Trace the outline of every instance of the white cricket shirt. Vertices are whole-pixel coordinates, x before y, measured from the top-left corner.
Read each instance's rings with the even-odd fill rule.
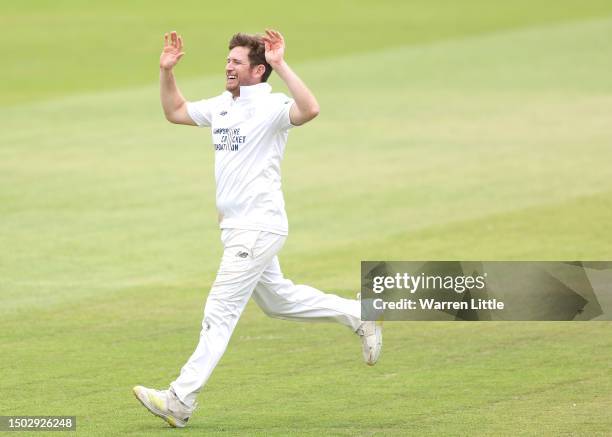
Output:
[[[254,85],[240,87],[240,97],[233,99],[231,92],[226,91],[216,97],[195,102],[187,102],[187,113],[199,127],[211,127],[212,139],[215,156],[216,203],[220,216],[220,229],[230,228],[266,231],[283,235],[288,235],[288,223],[281,186],[281,164],[289,130],[292,126],[290,122],[289,112],[294,100],[281,93],[271,93],[271,86],[265,82]]]

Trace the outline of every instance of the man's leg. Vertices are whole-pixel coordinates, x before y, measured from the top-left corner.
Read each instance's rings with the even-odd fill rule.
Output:
[[[193,407],[197,395],[208,379],[224,352],[236,325],[263,271],[283,245],[286,237],[264,232],[240,230],[223,230],[224,251],[220,267],[206,303],[200,339],[196,349],[182,369],[180,375],[170,386],[180,400],[189,407]]]
[[[268,316],[289,320],[302,321],[335,321],[347,326],[361,338],[363,360],[370,366],[376,364],[380,355],[382,347],[382,328],[373,321],[361,321],[360,301],[347,299],[331,294],[324,293],[312,287],[304,285],[296,285],[291,281],[283,277],[278,258],[275,256],[263,272],[253,294],[253,298]]]
[[[296,285],[290,280],[284,279],[277,256],[275,256],[261,275],[253,293],[253,298],[266,314],[272,317],[298,321],[331,321],[338,322],[350,328],[353,332],[357,331],[361,324],[360,315],[360,304],[358,300],[347,299],[331,294],[324,293],[312,287],[304,285]]]

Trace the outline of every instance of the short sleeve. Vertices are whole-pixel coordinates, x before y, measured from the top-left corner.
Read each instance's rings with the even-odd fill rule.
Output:
[[[212,120],[212,103],[210,99],[206,100],[207,99],[194,102],[187,102],[187,110],[188,114],[193,121],[200,127],[207,127],[211,126]]]
[[[280,131],[285,131],[295,126],[291,124],[290,115],[290,110],[293,104],[294,104],[294,100],[280,93],[274,100],[271,123],[275,126],[276,129]]]

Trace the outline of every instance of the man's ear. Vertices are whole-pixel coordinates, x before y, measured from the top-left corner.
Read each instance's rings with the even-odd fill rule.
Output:
[[[260,64],[255,67],[255,71],[256,75],[260,77],[260,78],[263,77],[263,76],[265,72],[265,66],[264,64]]]

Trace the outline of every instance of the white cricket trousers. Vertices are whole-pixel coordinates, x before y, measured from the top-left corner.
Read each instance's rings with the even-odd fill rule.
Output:
[[[198,394],[208,379],[224,352],[236,325],[251,295],[264,312],[271,317],[300,321],[331,321],[338,322],[356,331],[360,324],[360,303],[356,300],[345,299],[331,294],[326,294],[314,288],[303,285],[297,285],[283,276],[277,256],[287,237],[268,232],[234,229],[223,229],[221,238],[224,245],[224,251],[217,275],[206,302],[199,342],[195,350],[181,370],[179,377],[170,385],[180,400],[188,406],[192,406]]]

